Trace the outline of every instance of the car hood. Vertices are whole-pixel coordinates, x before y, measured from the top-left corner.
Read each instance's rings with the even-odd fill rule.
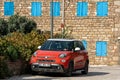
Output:
[[[37,52],[37,57],[43,58],[44,57],[45,59],[45,56],[50,57],[55,57],[53,58],[58,57],[59,57],[59,55],[63,53],[67,55],[69,55],[71,51],[52,51],[40,50],[35,51]]]

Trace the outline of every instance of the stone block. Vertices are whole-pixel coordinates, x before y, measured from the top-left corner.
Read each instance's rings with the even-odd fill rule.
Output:
[[[116,57],[111,58],[114,60],[112,61],[119,61],[119,57],[118,56]]]
[[[116,5],[120,6],[120,1],[114,1],[114,5]]]

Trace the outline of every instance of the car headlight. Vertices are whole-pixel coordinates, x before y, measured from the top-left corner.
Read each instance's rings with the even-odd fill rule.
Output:
[[[58,56],[61,58],[65,58],[66,56],[67,55],[63,53]]]
[[[34,58],[37,54],[37,52],[34,52],[33,54]]]

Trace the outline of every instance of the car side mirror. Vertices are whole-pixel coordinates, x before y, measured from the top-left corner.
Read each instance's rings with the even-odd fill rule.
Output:
[[[40,47],[42,46],[38,46],[38,49],[42,48]]]
[[[78,46],[77,48],[76,46],[75,51],[80,51],[81,50]]]

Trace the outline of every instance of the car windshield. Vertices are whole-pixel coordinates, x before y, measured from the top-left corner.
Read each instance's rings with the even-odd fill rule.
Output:
[[[40,50],[46,50],[59,51],[72,51],[73,47],[73,41],[51,41],[50,40],[46,41],[41,47]]]

